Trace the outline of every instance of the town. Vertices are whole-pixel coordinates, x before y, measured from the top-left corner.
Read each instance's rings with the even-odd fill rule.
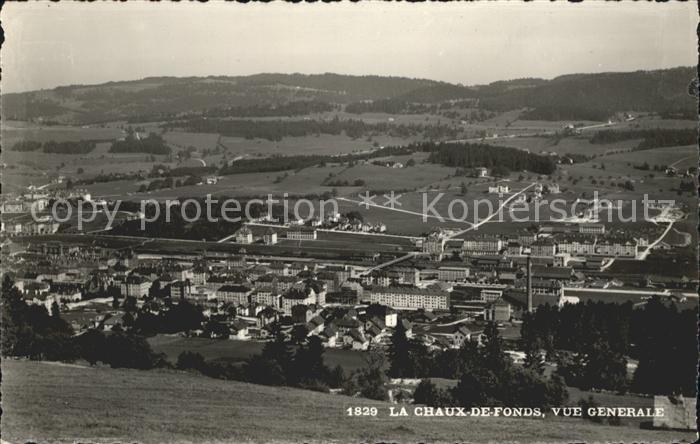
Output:
[[[2,7],[3,43],[0,177],[0,354],[2,358],[2,443],[37,442],[337,442],[692,442],[697,438],[698,194],[696,27],[688,2],[553,7],[544,3],[498,5],[365,3],[235,5],[111,4],[28,3]]]

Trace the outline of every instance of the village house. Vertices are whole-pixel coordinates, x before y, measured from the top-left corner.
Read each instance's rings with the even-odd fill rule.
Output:
[[[235,242],[242,244],[253,244],[253,233],[248,226],[244,225],[236,232],[235,237]]]
[[[268,229],[263,236],[263,241],[265,245],[273,245],[277,244],[278,240],[278,236],[276,231],[275,231],[270,228],[268,228]]]

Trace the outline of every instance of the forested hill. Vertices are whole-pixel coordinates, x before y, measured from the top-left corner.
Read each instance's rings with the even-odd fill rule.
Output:
[[[561,76],[533,87],[513,88],[498,90],[482,91],[481,105],[489,109],[503,111],[525,107],[532,109],[525,117],[535,120],[604,120],[617,112],[633,111],[648,112],[657,112],[667,117],[680,117],[695,120],[697,105],[696,99],[688,93],[690,83],[697,75],[695,68],[686,67],[665,70],[628,72],[624,73],[578,74]]]
[[[219,76],[178,78],[174,77],[152,77],[134,81],[113,82],[97,85],[74,85],[59,87],[55,89],[2,95],[3,118],[22,120],[41,118],[48,120],[88,123],[120,119],[148,118],[234,107],[239,108],[282,105],[291,102],[313,101],[342,104],[357,101],[397,97],[424,88],[444,84],[436,81],[401,77],[355,76],[332,74],[305,75],[300,74],[259,74],[242,77]]]
[[[172,118],[177,115],[210,112],[242,117],[284,115],[292,110],[296,115],[339,109],[343,105],[390,99],[405,104],[434,104],[467,99],[480,108],[499,112],[527,108],[524,118],[550,120],[604,120],[617,112],[636,111],[653,111],[668,117],[696,118],[696,101],[688,93],[689,84],[696,75],[694,68],[682,67],[667,70],[567,75],[548,80],[530,78],[494,82],[490,84],[470,87],[431,80],[380,76],[354,76],[334,74],[261,74],[237,77],[223,76],[195,77],[153,77],[135,81],[111,82],[99,85],[71,85],[48,90],[2,95],[2,118],[23,120],[34,119],[73,123],[88,123],[126,119],[134,122]],[[307,107],[304,102],[314,102]]]

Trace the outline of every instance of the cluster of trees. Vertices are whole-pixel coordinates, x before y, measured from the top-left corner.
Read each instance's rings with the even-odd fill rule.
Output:
[[[634,148],[637,150],[643,150],[655,148],[690,145],[696,144],[698,135],[696,129],[666,129],[656,128],[654,129],[616,130],[605,130],[596,132],[589,142],[595,144],[608,144],[628,140],[642,139],[640,143]]]
[[[125,314],[122,320],[124,327],[126,327],[133,333],[145,336],[151,336],[157,334],[169,334],[193,330],[201,328],[205,318],[201,307],[193,304],[185,300],[181,300],[174,304],[169,304],[168,309],[152,311],[147,302],[141,309],[136,309],[135,299],[134,301],[125,300],[123,305]],[[159,282],[154,282],[152,289],[160,287]]]
[[[404,100],[392,98],[378,100],[355,102],[346,105],[345,111],[352,114],[375,113],[400,114],[416,114],[429,113],[435,110],[436,106],[432,106],[422,103],[408,102]]]
[[[335,109],[334,105],[326,102],[322,102],[314,100],[298,100],[280,104],[238,106],[222,108],[213,108],[205,111],[201,114],[206,117],[235,117],[239,118],[254,117],[267,117],[307,115],[317,113],[329,112]]]
[[[434,406],[462,406],[468,408],[474,406],[546,407],[562,405],[569,397],[563,379],[556,375],[549,377],[544,376],[540,358],[535,354],[530,355],[525,367],[516,367],[505,353],[503,342],[494,323],[489,323],[485,330],[485,343],[480,347],[471,342],[466,342],[460,349],[429,353],[420,342],[407,340],[403,329],[398,325],[393,335],[389,353],[391,364],[388,373],[391,377],[414,377],[424,378],[414,392],[414,402]],[[450,389],[438,389],[428,378],[430,377],[457,379],[459,384]]]
[[[166,143],[160,135],[153,133],[149,133],[148,137],[142,138],[137,137],[133,134],[128,134],[124,140],[118,140],[112,143],[109,151],[113,153],[145,153],[162,155],[171,153],[170,147]]]
[[[176,367],[182,370],[194,370],[211,377],[249,382],[257,384],[276,386],[290,386],[319,391],[328,392],[330,388],[340,388],[346,379],[343,369],[339,365],[332,369],[327,366],[324,361],[325,349],[319,337],[313,336],[295,346],[289,343],[281,332],[277,329],[274,339],[266,343],[261,353],[239,363],[224,362],[217,360],[205,360],[201,354],[188,351],[183,352],[178,356]]]
[[[153,204],[146,207],[146,216],[149,220],[141,230],[141,220],[129,220],[113,228],[109,233],[116,235],[198,240],[218,240],[237,230],[240,226],[241,222],[229,222],[223,218],[222,202],[226,201],[226,196],[211,202],[209,206],[212,218],[206,217],[207,205],[204,197],[193,198],[198,201],[201,214],[197,217],[197,207],[193,204],[184,207],[174,206],[168,209],[165,203],[161,203],[158,211]],[[246,201],[240,201],[242,210],[238,211],[230,207],[226,207],[225,215],[229,219],[239,218],[244,219],[244,215],[242,209],[246,209]],[[259,217],[265,208],[262,204],[256,202],[249,204],[249,212],[252,217]],[[273,210],[281,213],[282,209],[274,208]],[[154,218],[153,222],[149,222]]]
[[[299,155],[287,156],[276,155],[266,158],[254,158],[242,159],[224,166],[219,170],[219,174],[225,175],[238,174],[253,172],[272,172],[290,170],[298,170],[328,162],[334,160],[331,156],[317,155]]]
[[[323,184],[324,186],[341,187],[346,187],[351,186],[358,187],[365,186],[366,182],[362,179],[356,179],[352,182],[345,180],[335,179],[337,180],[331,180],[327,181]]]
[[[142,192],[152,191],[161,189],[182,187],[183,186],[191,186],[196,185],[202,182],[202,178],[197,176],[189,176],[183,179],[177,179],[177,180],[170,176],[168,176],[162,179],[153,180],[147,184],[142,184],[137,191]]]
[[[696,376],[695,365],[698,355],[696,329],[697,313],[692,310],[678,311],[674,305],[666,306],[655,296],[642,309],[634,309],[631,303],[622,304],[602,303],[568,304],[563,307],[542,306],[533,314],[525,316],[521,332],[524,349],[543,349],[551,356],[556,356],[559,374],[563,376],[568,384],[585,389],[592,388],[614,390],[622,392],[630,389],[636,392],[655,394],[669,394],[675,391],[694,397]],[[627,376],[627,356],[639,359],[639,365],[630,386]]]
[[[92,364],[102,362],[113,367],[123,367],[148,369],[164,365],[165,361],[163,356],[155,354],[143,337],[118,331],[108,335],[93,329],[79,336],[73,336],[73,328],[61,317],[58,305],[54,303],[50,312],[42,305],[27,304],[9,276],[5,275],[2,282],[2,294],[0,298],[1,321],[1,356],[25,357],[32,359],[71,361],[83,358]]]
[[[421,145],[421,150],[431,152],[428,161],[442,164],[447,166],[463,168],[479,167],[496,168],[517,171],[527,170],[540,174],[550,175],[556,170],[556,162],[549,156],[543,156],[510,147],[502,147],[483,144],[444,144],[426,143]]]
[[[61,154],[86,154],[94,150],[99,140],[90,140],[68,141],[59,142],[51,140],[51,141],[42,142],[32,141],[22,141],[15,143],[10,150],[24,152],[41,150],[46,153]]]
[[[202,176],[216,172],[217,168],[213,166],[181,166],[173,168],[160,164],[153,165],[149,177],[171,177],[194,176]]]
[[[697,310],[687,309],[679,312],[675,306],[666,306],[657,299],[652,299],[645,305],[644,309],[635,311],[631,328],[631,338],[634,344],[633,355],[640,361],[631,383],[631,390],[636,392],[666,395],[679,392],[690,397],[696,396],[697,384],[698,343],[697,330]]]
[[[285,137],[298,137],[323,134],[334,135],[339,135],[343,134],[354,139],[379,134],[383,134],[405,138],[422,134],[425,138],[435,139],[445,137],[455,138],[460,134],[461,128],[447,125],[426,125],[416,124],[400,125],[385,123],[367,123],[361,120],[351,119],[340,120],[337,116],[329,120],[254,120],[203,118],[195,118],[170,122],[161,125],[165,128],[183,128],[192,132],[215,133],[225,136],[240,137],[250,139],[259,138],[274,141],[280,141]]]
[[[696,75],[692,67],[652,71],[640,71],[625,73],[578,74],[561,76],[549,81],[533,82],[529,87],[517,88],[498,88],[491,91],[488,86],[477,93],[481,96],[480,105],[488,109],[503,111],[526,108],[531,109],[522,114],[520,118],[540,120],[587,120],[604,121],[617,112],[635,111],[657,112],[668,117],[695,118],[697,105],[695,99],[687,94],[687,82]]]
[[[218,173],[224,175],[239,174],[253,172],[273,172],[289,170],[295,170],[299,171],[312,166],[324,166],[329,163],[346,163],[350,166],[354,165],[357,161],[380,157],[411,154],[417,151],[417,146],[413,145],[407,146],[394,146],[382,148],[369,153],[361,154],[349,154],[341,156],[321,155],[301,155],[283,156],[279,155],[263,158],[241,159],[228,165],[222,166]]]

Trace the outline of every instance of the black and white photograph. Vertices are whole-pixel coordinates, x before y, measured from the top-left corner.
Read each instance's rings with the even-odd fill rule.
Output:
[[[7,1],[0,11],[4,40],[0,49],[0,264],[1,444],[92,443],[692,443],[697,441],[698,323],[698,5],[697,1],[369,2]]]

